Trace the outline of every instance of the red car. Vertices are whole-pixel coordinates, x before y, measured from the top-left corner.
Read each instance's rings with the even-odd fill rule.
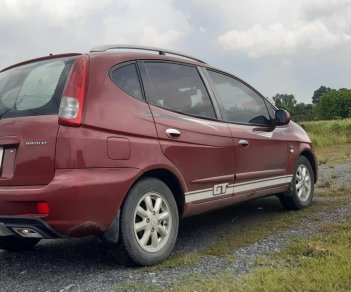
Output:
[[[277,195],[285,208],[298,210],[311,204],[317,177],[317,163],[313,151],[311,141],[303,129],[291,121],[288,112],[277,109],[255,90],[237,77],[212,67],[200,60],[183,54],[156,48],[115,45],[93,48],[89,54],[69,54],[49,56],[20,63],[2,70],[0,76],[0,249],[12,251],[32,248],[42,239],[77,237],[96,235],[110,242],[121,242],[131,259],[139,265],[153,265],[169,257],[177,237],[179,218],[196,214],[262,196]]]

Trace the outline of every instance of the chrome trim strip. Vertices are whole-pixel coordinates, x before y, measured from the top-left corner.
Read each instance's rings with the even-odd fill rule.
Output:
[[[234,176],[235,175],[231,174],[229,175],[225,175],[214,177],[198,179],[191,181],[191,183],[213,183],[215,184],[220,183],[224,183],[228,181],[233,180]]]
[[[2,163],[4,150],[3,147],[0,147],[0,172],[2,168]]]
[[[209,188],[185,193],[185,202],[188,203],[215,197],[219,197],[227,195],[236,194],[242,192],[260,189],[261,188],[271,187],[290,183],[294,175],[287,175],[285,176],[281,176],[263,179],[234,184],[218,184],[213,186],[213,188]]]
[[[290,183],[293,176],[292,175],[290,176],[277,177],[275,178],[267,179],[256,181],[242,183],[236,184],[234,186],[234,193],[238,193],[246,191],[255,190],[255,189],[264,188],[277,185]]]
[[[158,52],[160,56],[161,55],[169,54],[178,56],[190,59],[196,61],[200,63],[207,64],[207,63],[202,60],[199,59],[191,56],[190,55],[178,52],[154,47],[147,46],[143,46],[124,44],[107,44],[109,45],[104,45],[95,47],[90,50],[91,53],[96,52],[104,52],[108,50],[117,49],[129,49],[142,50]]]

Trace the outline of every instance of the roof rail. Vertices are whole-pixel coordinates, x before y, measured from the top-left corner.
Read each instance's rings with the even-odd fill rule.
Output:
[[[169,54],[179,56],[190,59],[202,63],[207,64],[207,63],[197,58],[181,53],[164,49],[152,47],[123,44],[108,44],[110,45],[106,45],[95,47],[89,51],[92,52],[104,52],[108,50],[117,49],[129,49],[142,50],[158,52],[160,56],[161,55]]]

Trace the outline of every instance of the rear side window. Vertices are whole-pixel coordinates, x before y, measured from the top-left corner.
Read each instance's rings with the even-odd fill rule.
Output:
[[[212,103],[205,87],[196,67],[184,65],[168,63],[146,62],[145,65],[146,69],[152,84],[153,92],[149,93],[147,98],[149,103],[164,108],[186,114],[208,118],[216,118]]]
[[[142,98],[142,92],[140,83],[137,71],[136,66],[135,64],[130,64],[117,68],[111,72],[111,77],[112,81],[124,91],[130,95],[136,98],[141,100]]]
[[[58,114],[60,101],[66,80],[70,69],[76,57],[67,57],[69,58],[54,59],[37,62],[14,68],[0,73],[0,117],[4,118],[41,115],[54,114]]]
[[[264,101],[258,94],[246,85],[231,77],[214,71],[208,71],[214,85],[219,101],[220,106],[224,119],[229,122],[234,122],[248,124],[256,124],[267,125],[271,124],[271,119]]]

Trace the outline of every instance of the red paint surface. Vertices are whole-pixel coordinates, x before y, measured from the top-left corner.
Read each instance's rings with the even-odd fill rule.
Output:
[[[292,121],[288,126],[273,128],[260,128],[203,119],[184,115],[153,106],[132,97],[117,87],[109,78],[108,71],[112,66],[128,60],[159,59],[186,62],[182,59],[146,54],[91,53],[89,57],[89,81],[85,97],[80,127],[59,126],[56,115],[15,118],[0,120],[0,147],[5,147],[0,180],[0,216],[38,216],[37,202],[48,202],[49,210],[48,215],[40,215],[54,230],[68,236],[83,236],[91,234],[100,234],[108,228],[131,187],[143,173],[153,170],[166,170],[174,175],[178,181],[183,201],[186,192],[210,188],[215,184],[224,182],[233,183],[294,173],[296,160],[303,151],[312,152],[310,140],[304,131]],[[184,206],[184,216],[203,212],[252,198],[287,190],[289,185],[284,185],[252,192],[228,195],[224,198],[213,197],[199,204],[190,203]],[[169,128],[178,129],[181,133],[180,138],[169,138],[164,131]],[[257,135],[258,130],[272,133],[272,138],[268,139]],[[25,145],[34,141],[46,141],[44,146]],[[241,138],[250,142],[247,147],[237,144]],[[189,64],[204,65],[190,60]],[[294,153],[288,153],[291,145],[294,149]]]

